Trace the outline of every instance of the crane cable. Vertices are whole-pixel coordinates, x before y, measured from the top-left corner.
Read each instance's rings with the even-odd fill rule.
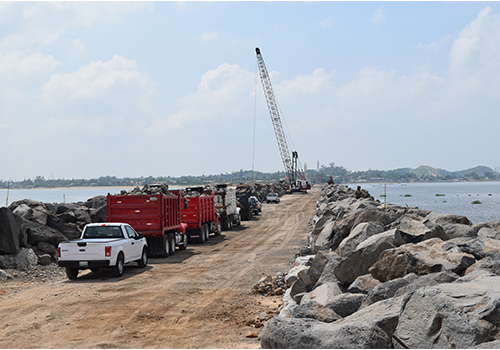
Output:
[[[255,181],[254,165],[255,161],[255,154],[256,134],[256,119],[257,99],[257,89],[258,67],[258,63],[256,59],[255,79],[254,90],[255,99],[254,100],[254,111],[253,132],[253,141],[252,162],[252,183],[256,182]]]

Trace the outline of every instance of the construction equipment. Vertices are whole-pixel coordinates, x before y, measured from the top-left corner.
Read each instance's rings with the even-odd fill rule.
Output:
[[[311,188],[309,181],[306,178],[304,171],[299,168],[298,152],[294,151],[290,153],[282,124],[278,106],[272,87],[269,75],[259,48],[256,48],[257,59],[258,63],[260,76],[263,88],[275,133],[282,160],[289,182],[292,191],[305,191]]]

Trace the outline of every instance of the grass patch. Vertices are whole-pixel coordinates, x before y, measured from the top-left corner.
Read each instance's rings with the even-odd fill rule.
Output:
[[[410,194],[405,194],[404,197],[412,197],[412,195]]]
[[[445,194],[440,194],[438,193],[434,196],[445,196]]]
[[[470,204],[482,204],[482,202],[478,200],[474,201]]]

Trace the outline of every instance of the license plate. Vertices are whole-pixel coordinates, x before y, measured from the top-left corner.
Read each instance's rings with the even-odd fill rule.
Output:
[[[88,262],[86,261],[80,261],[79,264],[79,266],[83,267],[84,266],[88,266]]]

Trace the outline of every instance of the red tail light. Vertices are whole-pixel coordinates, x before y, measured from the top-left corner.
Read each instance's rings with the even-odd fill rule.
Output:
[[[58,247],[58,256],[60,259],[61,255],[61,249],[62,248]]]
[[[106,257],[110,257],[111,255],[111,246],[106,246],[105,249],[105,255]]]

